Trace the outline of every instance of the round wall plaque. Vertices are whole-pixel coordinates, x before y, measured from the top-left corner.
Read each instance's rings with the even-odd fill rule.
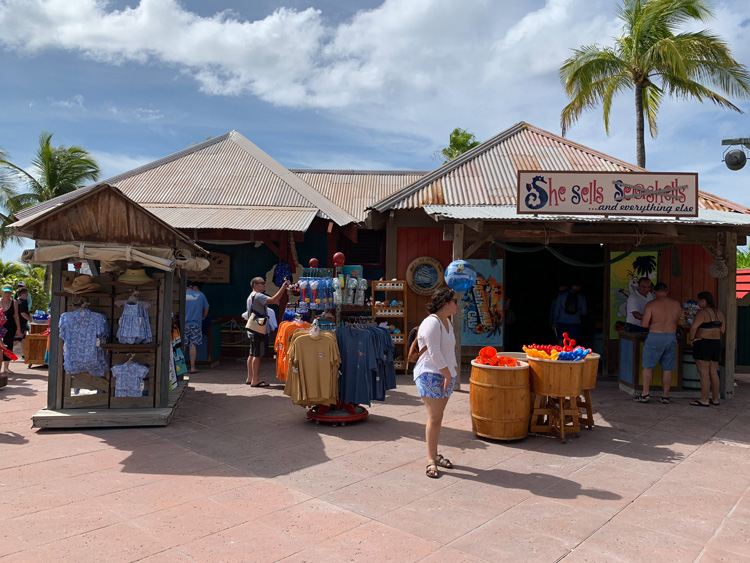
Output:
[[[444,283],[444,269],[439,260],[431,257],[421,257],[413,260],[406,269],[406,279],[409,286],[415,293],[422,295],[430,295]]]

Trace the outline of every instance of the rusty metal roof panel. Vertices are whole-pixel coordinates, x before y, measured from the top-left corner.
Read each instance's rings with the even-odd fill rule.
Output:
[[[418,180],[429,172],[416,170],[402,171],[368,171],[334,170],[291,169],[293,173],[320,193],[355,217],[361,222],[365,219],[366,209],[376,202],[395,193]],[[318,213],[322,217],[327,218],[326,213]]]
[[[183,204],[219,206],[267,206],[272,208],[287,207],[316,207],[342,226],[358,220],[292,173],[236,131],[198,144],[94,185],[108,184],[116,186],[131,199],[140,204]],[[45,209],[77,196],[69,194],[41,204]],[[38,207],[16,214],[18,218],[37,213],[43,208]]]
[[[573,142],[525,123],[521,122],[423,177],[401,191],[374,204],[373,209],[382,212],[391,209],[412,209],[442,201],[447,204],[462,205],[515,205],[516,180],[518,170],[581,170],[604,171],[613,170],[636,171],[640,168]],[[441,199],[435,198],[438,188],[441,192]]]
[[[258,206],[230,207],[187,205],[182,206],[173,204],[153,205],[145,204],[145,208],[168,224],[180,229],[223,229],[259,231],[264,230],[298,231],[305,232],[317,214],[318,210],[314,208],[271,208]]]

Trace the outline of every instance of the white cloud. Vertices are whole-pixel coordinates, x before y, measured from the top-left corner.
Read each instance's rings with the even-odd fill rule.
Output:
[[[105,0],[0,0],[0,46],[29,54],[61,49],[111,64],[129,63],[166,65],[194,79],[199,89],[211,96],[251,95],[277,106],[321,110],[348,127],[390,134],[413,141],[420,138],[426,156],[447,143],[448,132],[460,125],[483,140],[522,120],[559,134],[559,113],[567,102],[556,71],[573,48],[592,43],[612,45],[612,37],[620,33],[621,23],[614,15],[618,1],[593,2],[586,0],[471,0],[386,0],[375,9],[361,11],[345,22],[330,22],[320,10],[280,8],[258,21],[242,20],[236,13],[225,11],[206,18],[188,11],[176,0],[142,0],[120,11],[111,9]],[[685,145],[686,136],[704,135],[706,127],[716,127],[717,135],[744,136],[750,133],[749,123],[707,105],[699,106],[668,100],[663,105],[658,140],[647,139],[648,163],[656,169],[680,169],[687,163],[704,162],[709,171],[712,155],[703,159],[701,152],[712,151],[714,140],[707,141],[706,148],[691,144],[680,153],[673,147]],[[604,135],[599,108],[583,116],[570,132],[571,139],[628,161],[635,160],[632,93],[617,97],[612,112],[611,137]],[[750,42],[745,41],[748,11],[745,0],[716,0],[716,19],[705,24],[728,41],[740,62],[750,62]],[[109,106],[108,112],[126,121],[162,122],[162,110]],[[745,130],[728,133],[737,126]]]
[[[70,108],[77,108],[84,109],[84,98],[82,94],[77,94],[70,99],[64,100],[54,100],[50,98],[52,105],[61,107]]]

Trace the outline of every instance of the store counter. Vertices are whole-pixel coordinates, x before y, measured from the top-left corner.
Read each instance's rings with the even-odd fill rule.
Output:
[[[642,352],[647,333],[633,333],[624,331],[619,333],[619,373],[618,377],[620,385],[631,390],[642,388]],[[672,390],[678,391],[682,389],[683,364],[682,360],[686,337],[678,333],[677,352],[677,369],[672,372]],[[658,364],[653,370],[653,376],[651,384],[651,388],[662,388],[662,369]]]

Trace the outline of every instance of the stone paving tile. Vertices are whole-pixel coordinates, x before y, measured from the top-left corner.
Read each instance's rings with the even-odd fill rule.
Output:
[[[323,542],[306,548],[283,561],[287,563],[318,562],[322,561],[340,563],[356,561],[358,563],[378,563],[393,558],[400,563],[408,563],[420,561],[440,548],[440,544],[428,541],[378,522],[369,522]]]
[[[392,527],[430,541],[446,544],[473,530],[488,521],[487,517],[476,512],[460,508],[433,498],[421,498],[407,505],[380,516],[379,521]]]
[[[534,496],[502,513],[495,521],[517,525],[533,532],[538,532],[562,541],[570,549],[583,541],[607,522],[608,517],[602,513],[581,509],[571,511],[570,507],[554,500],[541,498]]]
[[[325,542],[331,538],[368,522],[368,518],[315,498],[306,501],[265,515],[257,519],[256,522],[281,533],[303,546],[321,542]]]
[[[186,538],[198,539],[245,522],[249,519],[245,514],[237,512],[220,503],[207,499],[194,500],[166,509],[150,513],[130,520],[130,524],[158,539],[162,544],[164,549],[184,544]]]
[[[284,509],[311,500],[311,496],[286,485],[269,480],[260,479],[248,484],[211,495],[208,499],[240,515],[247,521],[255,519],[275,511]]]
[[[750,411],[742,380],[736,398],[715,409],[694,409],[678,398],[670,405],[636,405],[608,379],[594,393],[596,427],[564,445],[551,436],[534,436],[512,442],[477,439],[471,431],[468,388],[454,394],[446,409],[440,451],[457,465],[436,480],[425,477],[424,409],[407,377],[386,403],[373,403],[368,421],[340,427],[313,424],[282,393],[276,378],[262,377],[278,386],[262,390],[245,387],[243,363],[197,375],[168,428],[122,428],[40,431],[29,428],[29,417],[45,404],[46,379],[31,372],[10,394],[0,389],[0,462],[17,465],[0,471],[0,556],[10,561],[50,560],[50,553],[63,554],[62,560],[103,560],[91,546],[109,542],[109,534],[117,534],[116,553],[105,560],[180,561],[382,561],[384,557],[398,560],[491,562],[507,560],[570,561],[750,561],[747,544],[750,507]],[[633,551],[635,536],[645,545]],[[655,520],[670,524],[656,528]]]
[[[706,548],[696,561],[696,563],[747,563],[748,559],[748,556],[724,550],[716,547],[711,546]]]
[[[186,557],[189,561],[198,562],[225,563],[246,563],[250,560],[254,563],[270,563],[282,560],[302,549],[299,542],[280,531],[265,526],[257,522],[253,521],[241,525],[225,529],[219,532],[198,539],[186,538],[181,546],[173,551]]]
[[[676,536],[663,533],[653,528],[659,527],[659,522],[650,519],[645,524],[649,527],[643,527],[620,522],[616,517],[587,539],[584,545],[586,549],[597,550],[608,556],[612,553],[620,561],[639,563],[646,561],[693,562],[701,552],[704,544]]]
[[[115,563],[120,562],[124,563],[139,560],[152,554],[162,552],[165,548],[164,544],[157,538],[127,523],[120,523],[52,542],[7,558],[3,561],[25,563],[48,563],[51,557],[59,561],[74,561],[78,563],[97,563],[104,560]],[[103,555],[103,546],[106,546],[106,551]]]
[[[750,523],[738,520],[728,519],[723,523],[709,543],[709,546],[714,546],[723,550],[739,554],[746,558],[746,560],[750,560]]]
[[[495,519],[483,526],[463,536],[448,546],[479,558],[494,562],[547,562],[556,561],[569,552],[565,542],[538,532],[531,531],[499,519]]]
[[[22,542],[24,549],[30,549],[38,546],[112,525],[122,520],[119,516],[107,507],[102,507],[93,499],[86,499],[68,505],[47,509],[9,519],[2,522],[2,529]]]

